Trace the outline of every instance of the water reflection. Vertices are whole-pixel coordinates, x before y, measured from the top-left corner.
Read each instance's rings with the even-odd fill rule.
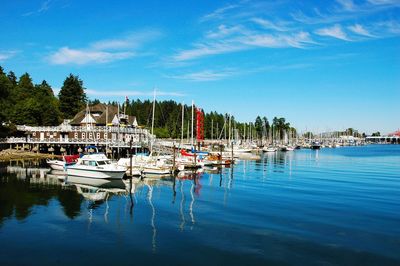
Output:
[[[54,199],[58,200],[65,214],[68,218],[73,219],[79,215],[82,201],[82,198],[73,191],[62,186],[59,180],[53,176],[48,174],[51,170],[47,168],[35,168],[31,166],[41,167],[41,165],[30,162],[28,163],[14,162],[5,167],[6,172],[0,176],[0,226],[5,219],[12,218],[14,215],[17,220],[25,220],[28,216],[32,214],[32,211],[35,206],[48,206],[50,201]]]
[[[189,255],[175,256],[170,264],[206,264],[213,260],[217,264],[265,265],[269,263],[308,264],[319,261],[323,264],[343,265],[351,261],[358,265],[368,260],[377,265],[398,264],[398,207],[397,203],[399,187],[398,178],[399,168],[398,157],[373,158],[357,159],[357,165],[346,157],[335,155],[324,150],[317,152],[306,150],[287,153],[265,154],[259,161],[239,161],[231,168],[212,168],[201,171],[183,172],[174,177],[135,179],[119,181],[112,181],[64,176],[62,172],[50,172],[44,164],[14,163],[0,167],[0,239],[7,243],[0,252],[0,263],[9,258],[15,262],[1,264],[30,264],[14,254],[23,253],[31,261],[38,261],[44,257],[49,258],[48,264],[57,264],[59,252],[46,252],[52,248],[61,248],[65,251],[60,255],[70,260],[65,262],[71,264],[84,248],[86,260],[80,264],[98,263],[111,264],[118,260],[122,264],[131,262],[133,257],[139,264],[160,264],[171,258],[176,250]],[[108,256],[99,256],[99,250],[108,250]],[[31,245],[40,241],[40,245]],[[134,256],[136,251],[141,256]]]

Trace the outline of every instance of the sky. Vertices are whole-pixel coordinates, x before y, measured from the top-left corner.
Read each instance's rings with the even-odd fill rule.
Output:
[[[126,95],[131,99],[151,99],[155,88],[158,100],[171,99],[189,104],[193,101],[207,112],[214,111],[232,114],[239,121],[254,121],[257,115],[265,116],[272,120],[273,116],[284,117],[300,131],[324,132],[352,127],[367,133],[378,131],[386,133],[400,129],[400,0],[282,1],[218,1],[212,0],[190,1],[132,1],[20,0],[8,1],[0,0],[0,65],[7,71],[13,70],[18,77],[27,71],[36,83],[46,80],[56,92],[61,88],[64,80],[71,73],[81,77],[89,99],[124,101]]]

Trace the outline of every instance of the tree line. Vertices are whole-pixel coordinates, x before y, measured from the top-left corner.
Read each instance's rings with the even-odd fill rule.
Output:
[[[13,71],[6,73],[0,65],[0,127],[1,137],[16,134],[15,125],[46,126],[57,126],[65,119],[71,119],[88,104],[93,105],[101,102],[97,100],[88,100],[82,80],[77,76],[70,74],[64,81],[59,93],[55,95],[50,85],[44,80],[38,84],[34,84],[29,74],[25,73],[18,78]],[[239,122],[233,116],[212,111],[204,114],[204,136],[208,139],[228,138],[230,134],[232,139],[236,137],[257,139],[265,137],[283,138],[285,134],[296,136],[296,130],[283,118],[274,117],[271,122],[264,116],[257,116],[254,122]],[[191,132],[191,106],[184,105],[184,122],[182,127],[182,104],[172,100],[156,101],[154,125],[154,133],[160,138],[180,138],[183,130],[185,139]],[[138,124],[151,129],[153,101],[136,99],[127,101],[121,104],[116,102],[107,102],[114,105],[120,104],[120,110],[137,117]],[[196,132],[196,122],[194,122],[194,132]]]

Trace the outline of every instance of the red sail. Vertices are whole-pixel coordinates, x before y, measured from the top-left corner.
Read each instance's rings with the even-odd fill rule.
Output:
[[[202,109],[196,108],[196,135],[197,141],[205,140],[204,139],[204,113],[203,115]]]

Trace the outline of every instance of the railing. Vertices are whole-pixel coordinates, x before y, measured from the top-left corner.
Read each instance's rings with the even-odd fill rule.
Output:
[[[144,134],[150,134],[147,129],[137,128],[118,127],[112,126],[108,127],[104,126],[95,126],[91,127],[73,126],[68,125],[54,126],[33,126],[17,125],[17,130],[22,131],[35,132],[33,131],[40,132],[77,132],[75,131],[82,132],[108,132],[117,133]]]
[[[124,141],[120,140],[102,139],[70,139],[48,138],[43,139],[31,138],[21,138],[9,137],[11,138],[0,139],[0,143],[15,144],[79,144],[83,144],[81,145],[89,144],[104,145],[108,145],[114,147],[126,147],[130,145],[130,140]],[[144,146],[149,142],[149,138],[145,138],[140,141],[136,139],[132,141],[132,145],[136,145]]]

